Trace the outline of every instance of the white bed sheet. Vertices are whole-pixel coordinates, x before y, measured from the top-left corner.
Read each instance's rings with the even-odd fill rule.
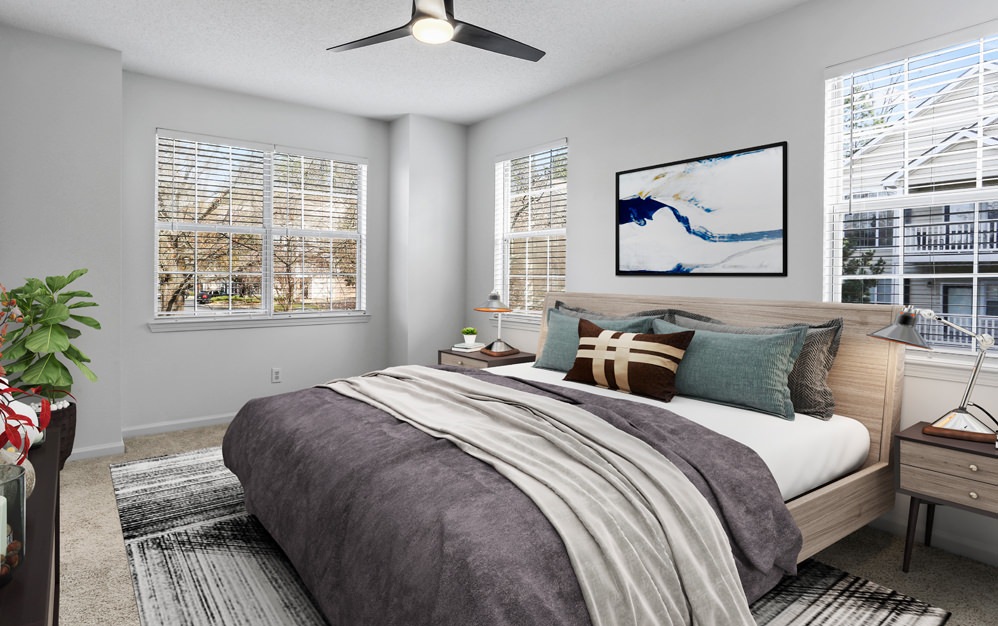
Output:
[[[771,471],[786,501],[861,467],[869,452],[870,440],[867,428],[855,419],[836,415],[826,421],[798,413],[794,422],[754,411],[677,396],[669,403],[574,382],[564,381],[562,372],[532,367],[531,362],[491,368],[489,372],[573,388],[601,395],[623,397],[632,401],[661,406],[750,447],[762,458]]]

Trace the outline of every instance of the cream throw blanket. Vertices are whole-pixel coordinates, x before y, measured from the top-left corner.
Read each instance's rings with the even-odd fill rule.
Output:
[[[435,437],[447,439],[467,453],[493,466],[532,499],[562,537],[583,593],[594,626],[699,624],[705,626],[754,625],[723,528],[705,499],[672,463],[644,443],[583,410],[558,400],[494,385],[452,372],[417,366],[402,366],[326,384],[331,390],[378,408]]]

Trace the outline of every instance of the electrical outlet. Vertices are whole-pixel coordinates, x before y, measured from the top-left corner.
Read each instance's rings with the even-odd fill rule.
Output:
[[[282,381],[281,373],[281,369],[276,367],[271,369],[271,383],[281,383]]]

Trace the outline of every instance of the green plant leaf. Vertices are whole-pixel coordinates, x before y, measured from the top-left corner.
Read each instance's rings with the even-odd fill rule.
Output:
[[[95,329],[101,329],[100,323],[95,319],[91,317],[87,316],[71,314],[70,317],[74,320],[80,323]]]
[[[70,359],[90,381],[95,382],[97,378],[96,374],[88,367],[83,363],[90,362],[90,359],[87,357],[74,346],[71,345],[64,353],[66,357]]]
[[[82,353],[76,346],[71,344],[64,352],[65,356],[78,365],[85,362],[89,362],[92,360]]]
[[[3,350],[4,358],[12,362],[21,358],[29,352],[22,341],[18,343],[8,343]]]
[[[92,382],[96,382],[98,378],[94,372],[87,366],[82,363],[76,363],[77,366],[87,379]]]
[[[96,302],[88,301],[82,301],[71,304],[67,305],[67,308],[72,309],[87,307],[93,307],[100,306]]]
[[[66,333],[69,339],[75,339],[81,335],[81,331],[76,328],[64,325],[59,325],[59,327],[63,329]]]
[[[35,324],[46,325],[52,325],[59,324],[69,319],[70,315],[69,309],[66,305],[58,303],[52,303],[44,312],[42,316],[35,320]]]
[[[10,374],[22,372],[28,368],[33,361],[33,358],[29,358],[25,359],[21,359],[4,365],[5,370]]]
[[[24,326],[20,326],[15,329],[7,333],[6,339],[8,343],[8,346],[16,342],[24,332],[27,328]]]
[[[47,325],[36,330],[28,336],[24,344],[27,349],[38,354],[45,354],[55,352],[61,352],[69,347],[69,338],[61,325]]]
[[[30,294],[46,290],[46,286],[40,279],[36,278],[30,278],[26,280],[23,289],[26,294]]]
[[[51,292],[57,292],[65,287],[69,281],[67,277],[63,276],[49,276],[45,278],[45,283]]]
[[[68,291],[60,293],[57,298],[57,301],[64,304],[73,298],[92,298],[93,296],[90,292],[78,290],[76,291]]]
[[[72,376],[67,367],[57,360],[54,354],[49,354],[37,361],[24,371],[21,378],[25,383],[32,385],[44,385],[60,387],[70,387],[73,381]]]
[[[81,268],[72,271],[67,277],[67,284],[73,282],[78,278],[84,275],[89,271],[85,268]]]

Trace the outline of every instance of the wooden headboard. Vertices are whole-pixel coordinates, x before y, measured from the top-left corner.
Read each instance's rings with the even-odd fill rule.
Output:
[[[709,316],[737,326],[772,325],[793,322],[821,323],[840,316],[844,321],[840,347],[828,380],[836,403],[835,413],[859,420],[869,429],[871,441],[870,451],[864,467],[889,460],[891,436],[898,428],[900,416],[900,399],[904,362],[903,347],[896,343],[871,338],[866,335],[893,322],[901,310],[900,306],[830,303],[796,301],[772,301],[666,296],[640,296],[568,292],[547,295],[545,309],[560,301],[569,305],[612,314],[622,314],[651,309],[674,308]],[[545,315],[538,344],[542,347],[547,331]]]

